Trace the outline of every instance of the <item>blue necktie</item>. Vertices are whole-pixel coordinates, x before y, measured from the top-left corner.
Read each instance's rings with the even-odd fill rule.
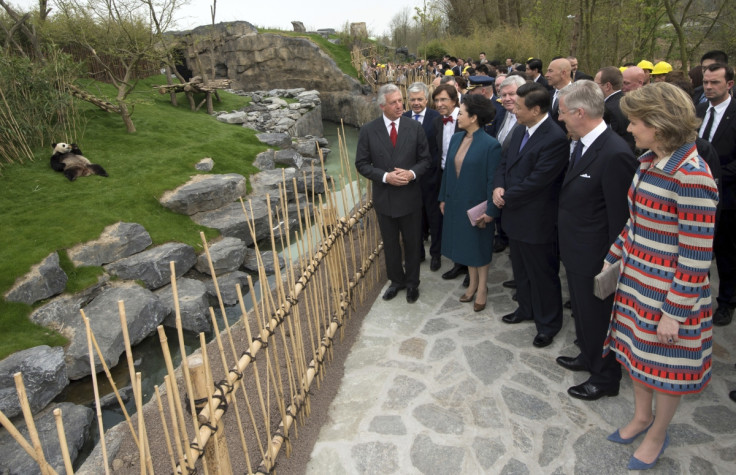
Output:
[[[574,148],[571,159],[572,163],[571,164],[571,168],[574,168],[576,165],[580,160],[582,156],[583,150],[583,144],[581,140],[578,140]]]
[[[419,121],[419,120],[421,116],[419,114],[415,114],[414,116],[414,120]]]
[[[523,149],[530,137],[530,136],[527,128],[523,137],[519,150],[520,151]]]

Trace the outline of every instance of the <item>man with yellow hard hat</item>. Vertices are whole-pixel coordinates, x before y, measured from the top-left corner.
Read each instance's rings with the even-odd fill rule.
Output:
[[[645,71],[645,76],[644,85],[649,84],[650,80],[650,76],[654,68],[654,67],[653,63],[647,60],[642,60],[636,65],[640,68]]]

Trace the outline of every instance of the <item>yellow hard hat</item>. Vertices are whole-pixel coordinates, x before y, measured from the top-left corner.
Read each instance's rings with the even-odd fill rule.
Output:
[[[618,68],[620,69],[619,70],[622,72],[626,70],[627,69],[629,68],[626,66],[622,66]]]
[[[452,70],[453,69],[447,69],[444,74],[446,76],[454,76],[454,74]]]
[[[637,65],[639,68],[652,71],[654,67],[653,63],[647,60],[641,60]]]
[[[672,71],[673,67],[668,63],[664,61],[660,61],[655,65],[654,66],[652,73],[652,75],[663,75],[668,73]]]

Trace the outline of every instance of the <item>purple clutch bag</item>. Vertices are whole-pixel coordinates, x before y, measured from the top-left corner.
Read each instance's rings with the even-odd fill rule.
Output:
[[[487,200],[467,210],[467,214],[469,219],[472,226],[476,226],[477,221],[485,212],[487,208]]]

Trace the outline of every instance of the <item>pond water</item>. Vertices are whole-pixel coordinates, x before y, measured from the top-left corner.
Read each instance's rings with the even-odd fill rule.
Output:
[[[163,385],[163,378],[167,373],[158,335],[154,333],[133,348],[133,357],[137,371],[142,373],[143,403],[148,402],[155,393],[154,385]],[[91,377],[87,377],[73,382],[54,400],[58,402],[65,401],[91,406],[94,410],[94,397]],[[339,125],[333,122],[323,121],[324,135],[328,141],[331,151],[325,162],[325,169],[335,180],[339,187],[338,178],[341,174],[338,134]],[[131,384],[124,353],[118,365],[110,370],[118,390]],[[165,327],[169,347],[174,367],[178,366],[182,359],[176,329]],[[358,136],[358,129],[347,125],[344,129],[344,138],[351,165],[353,165]],[[125,420],[123,412],[116,403],[113,408],[103,410],[103,422],[106,430]],[[99,439],[96,422],[91,429],[91,436],[75,464],[76,468],[81,464]],[[200,347],[198,335],[184,331],[185,354],[190,355]],[[100,372],[97,376],[99,388],[99,394],[103,396],[112,392],[112,388],[104,374]],[[226,316],[231,326],[242,318],[240,308],[236,306],[226,308]],[[225,326],[220,309],[215,307],[219,330],[224,330]],[[130,416],[137,411],[132,397],[125,405]],[[244,292],[247,311],[252,308],[252,299]],[[214,339],[214,333],[210,332],[205,334],[208,342]],[[257,279],[254,275],[254,287],[258,290]]]

